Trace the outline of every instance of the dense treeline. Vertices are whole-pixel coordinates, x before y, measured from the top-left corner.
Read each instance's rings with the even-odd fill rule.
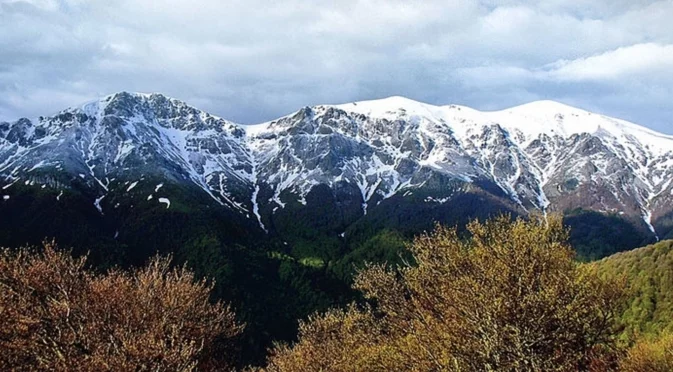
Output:
[[[347,200],[323,187],[317,187],[306,197],[310,207],[289,199],[284,209],[262,211],[269,234],[262,233],[256,219],[245,218],[224,208],[213,208],[210,196],[167,182],[161,189],[161,194],[171,199],[170,208],[146,197],[163,179],[146,179],[131,191],[120,194],[111,193],[102,201],[103,215],[91,205],[96,197],[77,176],[71,188],[62,193],[52,188],[38,189],[18,183],[12,187],[12,198],[3,201],[0,216],[0,246],[38,245],[45,238],[56,238],[61,246],[72,247],[74,256],[88,255],[88,262],[99,274],[110,268],[130,269],[143,265],[153,254],[172,255],[176,265],[187,264],[197,278],[208,278],[214,281],[213,298],[230,303],[236,310],[238,321],[247,325],[242,336],[242,358],[250,363],[262,364],[273,341],[296,341],[299,319],[305,319],[311,314],[345,306],[359,296],[351,287],[354,273],[367,262],[397,264],[414,261],[406,247],[419,232],[433,229],[433,221],[459,226],[461,235],[468,220],[514,211],[488,198],[487,194],[456,193],[447,203],[426,203],[430,195],[447,195],[457,190],[448,180],[436,181],[434,190],[386,199],[363,216],[359,200]],[[566,214],[564,224],[572,226],[570,242],[577,250],[580,261],[599,258],[617,251],[643,245],[641,234],[618,217],[583,211],[573,211]],[[271,197],[270,190],[262,191],[261,198]]]
[[[597,267],[601,275],[608,277],[625,276],[629,294],[627,305],[619,320],[623,328],[620,337],[624,343],[632,347],[629,352],[629,357],[623,366],[626,371],[673,371],[673,241],[669,240],[631,251],[619,253],[592,264]]]
[[[352,262],[386,257],[399,264],[371,264],[359,269],[352,286],[362,297],[343,296],[357,300],[346,306],[316,312],[301,323],[298,341],[278,345],[269,350],[266,371],[385,371],[389,370],[524,371],[669,371],[673,365],[673,337],[671,331],[672,242],[665,242],[591,264],[579,264],[568,242],[568,234],[560,218],[527,221],[501,217],[483,223],[471,222],[465,235],[455,229],[438,226],[433,233],[420,235],[403,254],[374,250],[373,256],[353,257]],[[171,267],[167,258],[155,258],[141,269],[90,270],[85,257],[77,258],[48,244],[41,249],[0,250],[0,370],[216,370],[243,369],[248,360],[243,352],[252,339],[245,337],[246,328],[261,326],[237,321],[233,311],[212,298],[228,297],[224,290],[182,266]],[[281,277],[296,286],[296,291],[275,296],[299,295],[314,292],[302,287],[305,274],[329,268],[322,262],[302,261],[280,252],[270,252],[265,259],[276,263]],[[212,261],[207,249],[188,259],[223,270],[220,276],[235,276],[227,262]],[[400,243],[401,237],[387,232],[366,244]],[[205,247],[217,246],[208,240],[198,243]],[[257,311],[288,311],[293,310],[268,308]],[[329,290],[331,283],[316,283]],[[294,313],[312,312],[308,307]]]
[[[598,268],[602,275],[613,277],[620,275],[626,276],[631,294],[627,307],[622,316],[621,321],[625,328],[623,338],[636,338],[642,336],[656,336],[662,333],[673,333],[673,241],[665,241],[656,244],[626,252],[616,254],[593,264]]]
[[[615,253],[641,247],[654,241],[654,237],[648,237],[631,222],[626,220],[618,214],[606,214],[588,210],[578,209],[564,212],[564,223],[571,228],[569,240],[576,252],[579,260],[586,261],[601,259]]]

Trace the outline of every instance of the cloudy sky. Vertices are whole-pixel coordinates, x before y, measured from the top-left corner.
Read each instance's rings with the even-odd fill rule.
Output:
[[[551,99],[636,122],[673,135],[673,1],[621,0],[462,1],[444,0],[282,0],[0,0],[0,120],[45,115],[117,91],[160,92],[240,123],[254,123],[269,120],[310,104],[337,103],[399,95],[435,104],[462,104],[485,110],[500,109],[540,99]]]

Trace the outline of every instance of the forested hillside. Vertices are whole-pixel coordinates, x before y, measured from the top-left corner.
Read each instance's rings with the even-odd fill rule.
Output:
[[[621,318],[625,327],[623,337],[625,339],[639,337],[652,337],[667,333],[673,333],[673,239],[626,252],[618,253],[595,263],[595,265],[603,275],[615,277],[624,275],[629,289],[629,298],[628,305]]]
[[[0,320],[6,326],[0,332],[0,368],[79,370],[151,369],[162,370],[220,370],[225,366],[244,370],[263,368],[269,371],[385,371],[389,370],[532,371],[669,371],[673,368],[672,241],[663,242],[590,263],[579,263],[560,216],[526,220],[505,215],[483,222],[473,221],[463,229],[436,226],[435,230],[416,237],[404,248],[404,238],[394,233],[379,234],[343,260],[298,259],[279,250],[265,252],[233,245],[224,262],[207,237],[190,248],[192,255],[173,262],[179,267],[172,269],[167,259],[154,257],[144,269],[104,268],[46,242],[44,248],[0,249]],[[222,308],[220,298],[234,306]],[[292,341],[299,324],[298,340]]]

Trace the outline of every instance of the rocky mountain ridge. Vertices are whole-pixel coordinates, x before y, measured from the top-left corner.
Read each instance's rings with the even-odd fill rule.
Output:
[[[459,195],[472,194],[485,195],[516,213],[568,212],[579,209],[619,216],[655,237],[668,235],[673,229],[673,138],[627,122],[549,101],[540,101],[496,112],[482,112],[458,105],[434,106],[399,97],[343,104],[307,107],[275,121],[251,126],[238,125],[162,95],[122,92],[36,120],[21,119],[12,123],[0,123],[0,175],[3,199],[10,199],[13,184],[53,190],[57,195],[81,182],[94,193],[90,206],[103,215],[111,207],[109,194],[123,195],[137,187],[146,197],[170,209],[170,199],[160,191],[165,182],[200,188],[214,203],[258,224],[267,233],[277,229],[274,216],[285,210],[313,208],[311,193],[326,186],[334,207],[340,211],[339,230],[343,230],[387,201],[415,198],[413,202],[433,206],[449,205]]]

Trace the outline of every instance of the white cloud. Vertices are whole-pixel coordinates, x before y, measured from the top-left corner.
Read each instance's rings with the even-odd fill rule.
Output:
[[[670,47],[673,43],[673,30],[668,14],[673,14],[673,1],[581,0],[504,1],[416,0],[271,1],[259,0],[139,1],[135,0],[0,0],[0,120],[46,114],[97,96],[121,90],[163,92],[239,122],[257,122],[283,115],[306,105],[401,95],[430,102],[467,104],[481,108],[499,108],[538,98],[555,99],[618,114],[643,123],[662,123],[672,116],[660,102],[673,102],[671,88]],[[619,101],[642,102],[639,107]],[[671,131],[655,124],[656,129]]]
[[[566,81],[603,80],[610,80],[637,77],[660,79],[662,78],[673,79],[673,45],[662,45],[651,43],[634,45],[620,48],[600,54],[574,60],[562,60],[551,65],[550,76],[555,79]]]

